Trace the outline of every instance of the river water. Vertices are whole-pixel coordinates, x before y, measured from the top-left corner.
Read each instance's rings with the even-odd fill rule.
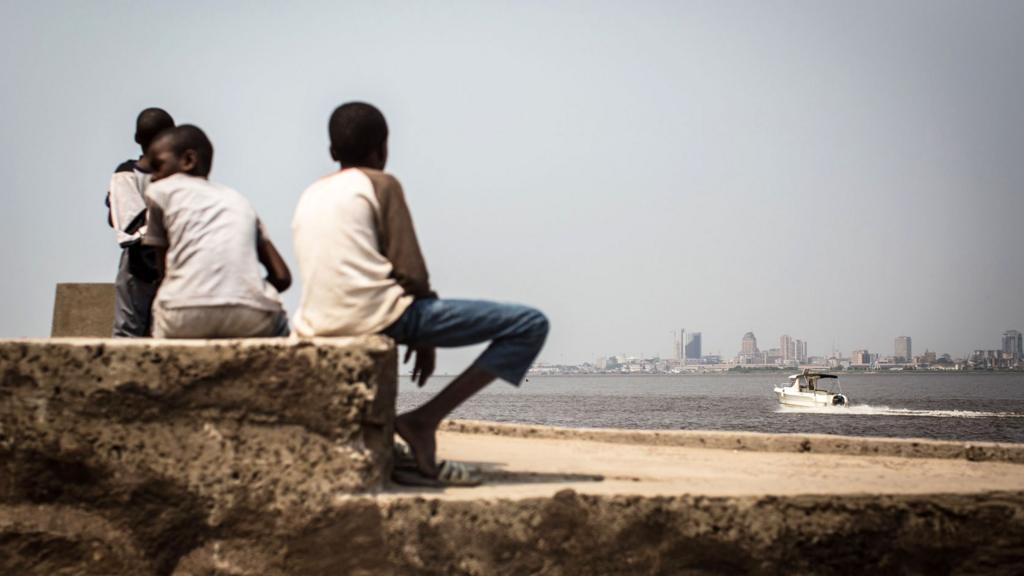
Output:
[[[498,382],[459,408],[452,416],[458,418],[564,426],[643,429],[685,429],[820,433],[846,435],[1024,442],[1024,373],[902,373],[898,374],[853,374],[841,377],[842,390],[852,402],[849,408],[807,409],[780,408],[771,387],[785,380],[785,376],[772,374],[657,376],[555,376],[531,377],[520,389]],[[398,405],[400,412],[422,403],[450,381],[451,377],[435,377],[421,390],[403,376],[400,382]]]

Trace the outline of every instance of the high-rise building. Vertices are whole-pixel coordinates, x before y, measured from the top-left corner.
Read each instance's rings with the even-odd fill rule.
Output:
[[[692,360],[700,360],[702,353],[701,332],[693,332],[686,334],[684,356],[687,361]]]
[[[781,357],[783,362],[788,364],[796,360],[796,354],[795,343],[792,337],[788,335],[782,335],[780,338],[780,343],[779,348]]]
[[[756,338],[752,332],[747,332],[743,337],[741,345],[741,355],[748,356],[753,356],[758,354],[759,352]]]
[[[871,365],[871,357],[870,353],[866,350],[856,350],[852,353],[850,361],[852,365]]]
[[[678,335],[678,339],[676,341],[675,358],[681,361],[685,360],[685,345],[686,331],[684,328],[680,328]]]
[[[899,362],[907,363],[911,362],[913,358],[912,351],[912,341],[910,336],[900,336],[895,339],[895,353],[896,361]]]
[[[807,362],[808,355],[807,354],[807,348],[806,341],[798,339],[795,341],[796,355],[796,361],[799,363],[803,363]]]
[[[1017,360],[1024,359],[1024,336],[1019,330],[1007,330],[1002,337],[1002,352],[1014,355]]]

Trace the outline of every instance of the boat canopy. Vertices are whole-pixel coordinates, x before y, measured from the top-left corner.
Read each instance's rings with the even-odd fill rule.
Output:
[[[792,375],[788,378],[792,379],[796,379],[802,377],[809,379],[827,378],[834,379],[838,379],[838,376],[830,374],[822,373],[818,373],[804,372],[804,373]]]

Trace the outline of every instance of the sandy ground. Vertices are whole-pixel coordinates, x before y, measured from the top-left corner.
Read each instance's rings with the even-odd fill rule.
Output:
[[[495,435],[439,432],[439,457],[472,463],[482,468],[486,483],[480,487],[437,489],[395,487],[388,489],[382,498],[418,496],[458,499],[546,497],[567,488],[586,494],[726,496],[973,493],[995,491],[1024,491],[1024,466],[1003,462],[973,462],[966,460],[830,454],[762,452],[635,444],[608,443],[584,439],[521,438]]]

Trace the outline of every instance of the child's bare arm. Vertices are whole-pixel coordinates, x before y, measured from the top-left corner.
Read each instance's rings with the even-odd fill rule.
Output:
[[[274,245],[266,236],[262,230],[262,225],[258,226],[257,243],[257,251],[259,260],[266,269],[268,273],[267,280],[279,292],[284,292],[290,287],[292,280],[290,271]]]

